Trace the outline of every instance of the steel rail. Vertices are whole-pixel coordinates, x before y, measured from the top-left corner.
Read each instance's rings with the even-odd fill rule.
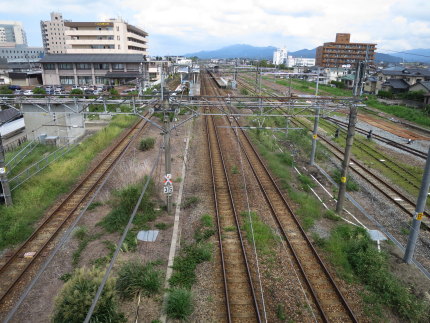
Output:
[[[230,182],[228,178],[225,162],[221,147],[219,135],[217,131],[215,122],[211,116],[205,118],[208,143],[210,154],[210,161],[212,177],[214,197],[216,209],[216,215],[218,227],[218,232],[223,272],[228,323],[243,319],[247,322],[254,321],[261,322],[261,317],[253,283],[249,263],[246,254],[245,247],[233,198]],[[236,238],[240,245],[240,249],[243,260],[246,277],[251,294],[247,297],[252,297],[252,304],[255,312],[251,313],[245,308],[251,305],[244,299],[232,299],[232,291],[238,292],[237,286],[242,283],[234,283],[236,277],[232,277],[232,273],[238,268],[232,268],[233,264],[229,265],[226,259],[228,255],[225,250],[226,249],[222,242],[223,236],[228,233],[222,231],[222,218],[226,218],[227,214],[220,214],[220,206],[221,200],[216,191],[224,187],[228,193],[223,202],[227,199],[228,204],[227,209],[231,209],[235,224],[237,237],[229,237],[231,241]],[[205,89],[210,87],[210,83],[203,81]],[[224,185],[220,184],[218,189],[216,183],[221,181],[226,183]],[[232,302],[238,302],[240,306],[232,306]],[[218,164],[215,158],[218,154]],[[220,172],[222,175],[215,174]],[[234,234],[229,232],[230,235]]]
[[[16,286],[33,265],[48,248],[48,246],[55,238],[66,223],[79,208],[81,204],[96,187],[106,173],[121,154],[122,150],[126,147],[129,141],[133,138],[132,134],[141,132],[147,123],[142,120],[134,125],[123,135],[119,142],[114,145],[103,158],[80,182],[56,208],[50,213],[25,242],[20,245],[0,268],[0,283],[1,290],[0,303],[6,305],[6,299],[10,296]],[[35,252],[29,258],[23,257],[24,261],[19,261],[21,256],[25,256],[25,252]],[[36,245],[36,250],[31,249],[33,241]],[[50,224],[53,228],[48,228]],[[38,240],[41,243],[37,244]]]
[[[245,132],[241,129],[238,136],[238,141],[242,150],[243,151],[262,192],[270,208],[275,221],[282,235],[286,241],[305,282],[313,297],[314,303],[317,308],[323,322],[330,322],[338,320],[345,321],[357,322],[356,317],[343,296],[330,273],[310,241],[288,202],[287,202],[278,186]],[[304,250],[305,244],[314,258],[313,259],[299,254],[296,249]],[[316,270],[315,263],[319,266],[324,276],[316,278],[315,272]],[[296,228],[291,227],[291,222],[287,221],[289,225],[286,227],[285,222],[287,217],[291,217]],[[287,214],[280,209],[279,200],[283,203],[283,207],[287,209]],[[333,294],[335,294],[338,300],[337,306],[333,305]],[[299,232],[301,239],[293,233],[286,233],[287,228],[290,231]],[[239,127],[241,125],[235,117],[233,120],[229,120],[230,124],[234,121]],[[319,288],[314,287],[319,284],[325,287],[324,291]],[[328,284],[321,283],[321,279],[326,281]],[[312,270],[312,275],[307,275]],[[266,179],[261,179],[263,175]],[[277,207],[275,205],[277,197]],[[290,239],[290,235],[294,237]],[[260,172],[257,169],[259,166]]]

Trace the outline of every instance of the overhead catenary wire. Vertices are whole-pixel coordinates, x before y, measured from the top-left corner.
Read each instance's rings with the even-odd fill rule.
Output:
[[[84,321],[84,323],[89,323],[89,322],[94,311],[98,301],[103,291],[105,285],[113,268],[115,262],[121,249],[121,247],[126,237],[126,236],[130,229],[133,221],[137,212],[150,181],[155,170],[159,162],[160,157],[162,149],[160,149],[155,162],[146,180],[141,193],[127,224],[127,225],[117,245],[108,268],[106,271],[102,281],[93,300],[90,308]]]

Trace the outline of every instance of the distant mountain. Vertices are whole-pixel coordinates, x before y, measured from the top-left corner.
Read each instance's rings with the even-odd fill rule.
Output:
[[[265,59],[272,60],[274,51],[278,48],[272,46],[262,47],[255,47],[250,45],[238,44],[221,48],[221,49],[210,51],[202,51],[194,53],[189,53],[182,56],[190,57],[195,56],[201,59],[219,58],[221,59],[234,58]],[[391,55],[379,53],[376,53],[375,61],[378,62],[397,63],[402,62],[403,59],[395,56],[402,54]],[[312,49],[304,49],[287,53],[294,57],[311,58],[315,58],[316,52],[316,48]],[[412,50],[413,51],[424,51],[422,52],[428,51],[430,57],[430,49],[427,50]],[[407,59],[407,61],[412,61],[412,59]],[[407,56],[412,57],[412,54]]]
[[[221,48],[221,49],[210,51],[200,51],[200,52],[184,54],[183,56],[190,57],[196,56],[201,59],[220,58],[220,59],[235,58],[265,59],[272,59],[273,53],[276,49],[276,47],[269,46],[267,47],[256,47],[249,45],[241,44],[237,44]]]
[[[316,48],[309,50],[308,49],[304,49],[293,52],[288,52],[288,54],[289,56],[305,58],[315,58],[316,54]]]
[[[397,57],[401,59],[400,61],[404,60],[410,62],[420,62],[429,63],[430,65],[430,49],[411,49],[413,50],[408,50],[397,53],[394,52],[389,55]]]
[[[398,63],[402,62],[402,60],[401,58],[386,54],[380,53],[376,53],[375,58],[375,62],[393,63]]]

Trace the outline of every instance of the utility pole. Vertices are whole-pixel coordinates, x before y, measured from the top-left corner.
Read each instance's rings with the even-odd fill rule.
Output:
[[[166,195],[166,199],[167,209],[168,214],[171,214],[172,210],[172,199],[171,197],[173,189],[171,182],[171,157],[170,134],[171,131],[170,126],[170,117],[169,100],[168,96],[164,96],[164,76],[163,69],[161,66],[161,101],[163,106],[164,114],[165,131],[164,138],[165,162],[165,182],[164,191]]]
[[[339,190],[338,199],[336,207],[336,213],[341,214],[343,207],[346,190],[346,185],[352,146],[355,132],[355,125],[356,125],[358,109],[355,102],[354,102],[350,109],[349,122],[347,132],[346,145],[343,162],[342,161],[341,182],[339,186]],[[357,66],[356,73],[354,88],[354,101],[356,100],[359,92],[359,84],[361,84],[362,79],[362,75],[361,71],[364,66],[364,62],[360,62]]]
[[[429,150],[426,162],[424,173],[422,180],[420,191],[418,199],[413,220],[412,228],[408,239],[408,243],[406,248],[404,257],[403,259],[406,263],[411,264],[416,244],[420,231],[420,227],[422,220],[425,207],[430,184],[430,148]]]
[[[316,152],[316,148],[318,135],[318,126],[319,120],[320,108],[318,105],[315,110],[315,115],[313,132],[312,139],[312,147],[310,159],[310,165],[314,165],[315,156]],[[319,82],[319,66],[318,68],[318,74],[317,78],[315,96],[319,95],[318,94]]]
[[[5,154],[2,142],[1,134],[0,136],[0,183],[2,188],[4,201],[6,206],[10,206],[14,203],[12,203],[12,198],[8,180],[7,177],[7,170],[5,166]]]

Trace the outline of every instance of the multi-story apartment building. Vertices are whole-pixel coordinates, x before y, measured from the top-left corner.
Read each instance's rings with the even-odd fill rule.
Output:
[[[358,62],[367,60],[369,62],[373,62],[375,56],[376,44],[370,43],[350,43],[350,33],[336,33],[336,42],[330,42],[326,43],[322,46],[317,47],[316,54],[316,65],[322,67],[350,67],[354,68]]]
[[[285,64],[286,61],[288,56],[288,52],[287,52],[286,48],[280,48],[276,50],[273,55],[273,64],[276,65]]]
[[[51,13],[51,21],[42,21],[41,26],[45,49],[47,53],[87,54],[111,54],[115,53],[126,54],[138,54],[147,55],[148,43],[148,35],[144,30],[129,24],[121,19],[110,19],[104,22],[73,22],[69,20],[64,20],[60,13]]]
[[[19,45],[12,47],[4,47],[0,46],[0,58],[4,58],[10,63],[18,62],[25,63],[29,63],[38,62],[44,55],[44,49],[41,47],[37,47],[17,46]]]
[[[51,21],[40,21],[42,36],[43,46],[47,54],[59,54],[66,53],[66,41],[64,21],[61,13],[55,12],[50,13]]]
[[[26,34],[24,30],[21,22],[13,21],[6,21],[0,20],[0,46],[5,47],[12,47],[16,45],[27,45]]]

